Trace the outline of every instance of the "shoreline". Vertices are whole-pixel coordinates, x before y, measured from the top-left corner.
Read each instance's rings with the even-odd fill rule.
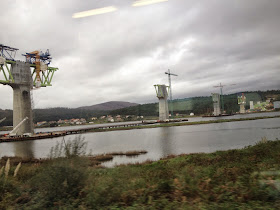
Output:
[[[233,114],[236,115],[247,115],[263,113],[275,113],[279,112],[280,113],[280,111],[267,111],[265,112],[253,112],[242,114]],[[53,127],[35,127],[35,129],[48,128],[65,127],[73,127],[78,126],[80,125],[76,125],[66,124],[68,125],[64,125]],[[11,126],[2,126],[4,127],[0,127],[0,132],[5,131],[10,131],[14,128]],[[205,115],[197,115],[193,116],[182,116],[185,118],[183,119],[196,118],[200,117],[207,118],[203,116]],[[156,116],[151,119],[148,120],[158,120],[158,116]],[[108,124],[110,122],[102,122],[104,123],[99,123],[100,125],[104,124]],[[86,123],[87,124],[82,124],[85,126],[90,125],[94,125],[96,124],[92,124]],[[179,119],[183,117],[175,117],[171,119]],[[222,117],[220,116],[206,116],[209,117]],[[123,121],[126,122],[132,122],[130,121]],[[280,116],[280,114],[278,115]],[[200,120],[199,122],[201,122]]]
[[[180,126],[201,125],[210,124],[221,123],[232,122],[245,121],[256,120],[265,119],[280,118],[280,114],[276,116],[268,116],[258,117],[248,118],[228,119],[224,119],[214,120],[204,121],[188,122],[164,123],[143,125],[139,125],[129,126],[115,127],[109,125],[104,127],[94,128],[81,129],[73,130],[76,132],[71,132],[71,130],[47,132],[43,133],[37,138],[36,136],[30,137],[21,137],[6,139],[8,138],[0,138],[0,143],[3,142],[7,143],[12,142],[33,140],[47,139],[47,138],[51,139],[56,137],[70,135],[87,133],[102,132],[117,131],[121,131],[137,129],[147,129],[151,128],[170,127]],[[109,128],[112,127],[114,128]]]
[[[206,121],[189,122],[173,123],[166,123],[150,125],[144,125],[132,127],[124,127],[116,128],[102,129],[94,128],[84,133],[91,132],[105,132],[110,131],[127,130],[140,129],[153,128],[166,127],[185,126],[195,125],[212,124],[218,123],[233,122],[241,121],[258,120],[263,119],[280,118],[280,115],[276,115],[278,116],[269,116],[259,117],[247,118],[229,119],[212,120]]]

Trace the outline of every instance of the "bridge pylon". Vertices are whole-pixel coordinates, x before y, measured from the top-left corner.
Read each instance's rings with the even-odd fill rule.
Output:
[[[14,128],[27,117],[28,118],[17,131],[16,135],[22,135],[25,133],[34,133],[34,129],[32,109],[32,96],[31,92],[33,88],[44,87],[51,86],[51,82],[54,74],[59,68],[49,67],[48,66],[50,59],[49,52],[47,56],[43,53],[38,53],[38,60],[36,57],[36,63],[31,59],[34,54],[28,54],[29,59],[25,62],[21,61],[15,61],[11,55],[18,49],[5,46],[0,44],[0,84],[7,85],[11,86],[13,90],[13,126]],[[47,61],[47,64],[43,63]],[[42,64],[38,65],[38,62]]]

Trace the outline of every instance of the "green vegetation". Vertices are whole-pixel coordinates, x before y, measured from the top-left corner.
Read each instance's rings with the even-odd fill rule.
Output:
[[[219,151],[208,154],[201,153],[168,157],[158,161],[132,165],[124,165],[114,168],[102,168],[92,165],[88,156],[78,156],[84,153],[85,145],[81,139],[63,143],[69,146],[52,150],[57,152],[54,158],[42,161],[28,161],[18,158],[11,158],[9,170],[14,172],[21,161],[22,167],[17,170],[17,176],[1,172],[0,181],[0,209],[85,209],[226,209],[280,209],[280,140],[270,141],[263,137],[262,141],[253,146],[249,146],[245,148],[226,151]],[[0,166],[7,166],[7,157],[0,159]]]
[[[84,118],[89,119],[94,116],[100,116],[108,114],[108,111],[99,111],[80,109],[60,108],[50,108],[48,109],[37,109],[33,110],[34,122],[35,123],[42,121],[57,121],[61,119]],[[0,124],[0,126],[12,126],[13,124],[13,115],[12,110],[1,110],[0,108],[0,119],[1,119],[5,117],[8,118]]]
[[[276,115],[278,116],[270,116],[256,117],[248,118],[230,119],[226,119],[212,120],[204,121],[188,122],[184,122],[168,123],[154,124],[148,125],[144,125],[129,127],[124,127],[110,128],[104,129],[94,128],[86,132],[100,132],[111,131],[124,130],[141,129],[152,128],[163,127],[182,126],[194,125],[207,124],[219,123],[230,122],[244,121],[253,120],[266,119],[275,118],[279,118],[280,116],[280,115]]]
[[[206,97],[202,96],[200,97],[194,97],[190,98],[178,99],[173,100],[173,105],[174,113],[186,114],[195,113],[195,115],[199,115],[207,113],[210,113],[213,108],[212,99],[211,95]],[[158,102],[153,104],[145,104],[137,106],[120,109],[111,111],[110,114],[114,115],[118,114],[122,115],[151,116],[158,116]],[[254,101],[255,104],[258,101],[265,101],[269,97],[273,97],[277,99],[280,95],[280,90],[269,90],[267,91],[260,91],[244,92],[246,99],[246,109],[249,109],[250,101]],[[224,101],[224,106],[227,113],[238,112],[239,110],[239,106],[237,102],[237,94],[223,95]]]
[[[93,117],[99,117],[103,115],[126,115],[145,116],[145,120],[149,116],[158,116],[158,103],[151,103],[149,104],[144,104],[136,106],[110,111],[102,111],[81,109],[59,108],[39,109],[35,109],[33,113],[35,123],[42,121],[57,121],[60,119],[83,118],[88,120]],[[213,108],[212,102],[212,98],[209,96],[206,97],[202,96],[200,97],[196,97],[180,99],[176,99],[173,101],[174,113],[187,114],[193,113],[196,115],[201,115],[206,113],[210,113]],[[277,100],[280,96],[280,90],[270,90],[266,91],[260,91],[244,92],[246,99],[246,109],[249,109],[249,102],[253,100],[255,104],[258,101],[264,101],[270,97],[274,98]],[[229,113],[235,112],[239,111],[239,107],[237,103],[237,94],[231,94],[229,95],[224,95],[224,102],[225,110]],[[13,119],[12,114],[12,110],[0,110],[0,119],[5,117],[7,118],[0,126],[12,126]],[[55,127],[55,124],[51,125]]]

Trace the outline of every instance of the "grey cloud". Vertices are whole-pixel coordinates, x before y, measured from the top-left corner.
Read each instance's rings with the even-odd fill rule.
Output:
[[[33,1],[6,1],[2,3],[0,23],[5,32],[0,32],[0,42],[20,49],[17,59],[23,59],[19,54],[38,49],[44,50],[49,48],[53,58],[52,65],[60,68],[53,80],[53,87],[42,88],[34,93],[35,107],[47,107],[64,106],[75,107],[94,104],[112,100],[122,100],[141,103],[156,101],[153,84],[169,82],[164,72],[169,68],[180,76],[173,79],[173,88],[174,97],[187,97],[201,95],[208,95],[217,89],[211,87],[220,83],[229,84],[238,83],[226,91],[264,90],[280,88],[279,67],[280,44],[278,40],[280,36],[279,19],[280,2],[276,0],[264,1],[260,0],[238,1],[207,0],[201,1],[187,0],[171,0],[167,2],[150,6],[135,8],[130,6],[132,1],[128,0],[119,1],[115,0],[89,1],[67,0],[56,1],[52,0],[39,3]],[[72,19],[73,13],[112,5],[118,7],[118,11],[107,14],[78,19]],[[11,91],[1,85],[0,90],[1,98],[8,98],[5,101],[1,100],[0,108],[12,108]],[[191,37],[195,40],[191,43],[186,45],[182,44]]]

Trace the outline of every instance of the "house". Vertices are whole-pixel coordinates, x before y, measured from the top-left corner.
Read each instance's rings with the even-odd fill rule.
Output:
[[[112,117],[107,117],[107,121],[110,122],[114,122],[114,118]]]
[[[86,119],[82,118],[80,120],[81,123],[86,123]]]
[[[64,122],[64,120],[61,120],[61,119],[56,122],[59,124],[63,124]]]
[[[124,121],[122,118],[117,116],[116,119],[117,122],[121,122]]]
[[[41,121],[43,122],[37,122],[37,126],[41,126],[47,123],[46,121]]]

